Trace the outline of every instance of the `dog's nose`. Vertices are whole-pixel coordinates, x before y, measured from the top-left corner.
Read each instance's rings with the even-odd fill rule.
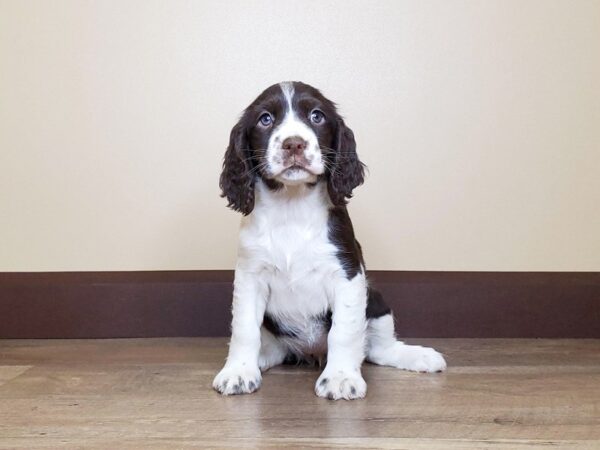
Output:
[[[301,155],[307,147],[307,143],[304,139],[299,136],[293,136],[285,139],[282,144],[282,148],[291,155]]]

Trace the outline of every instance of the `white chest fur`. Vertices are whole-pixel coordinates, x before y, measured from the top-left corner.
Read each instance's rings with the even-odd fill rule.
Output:
[[[251,215],[243,219],[240,236],[239,259],[238,263],[261,279],[269,293],[265,311],[282,326],[295,333],[305,347],[321,346],[324,332],[321,323],[314,318],[327,314],[331,295],[329,288],[333,279],[344,275],[336,255],[337,249],[328,239],[328,218],[329,200],[323,184],[312,187],[302,186],[273,192],[259,182],[255,209]]]

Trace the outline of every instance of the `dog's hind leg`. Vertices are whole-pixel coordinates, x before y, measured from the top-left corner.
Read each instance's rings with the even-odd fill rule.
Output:
[[[260,370],[264,372],[272,367],[282,364],[288,354],[288,348],[281,340],[277,338],[263,326],[261,329],[261,345],[258,363]]]
[[[419,372],[439,372],[446,369],[446,363],[442,355],[434,349],[415,345],[407,345],[396,339],[394,328],[393,317],[390,310],[386,305],[378,292],[370,288],[367,312],[367,347],[366,358],[369,362],[380,365],[395,367],[401,369]]]

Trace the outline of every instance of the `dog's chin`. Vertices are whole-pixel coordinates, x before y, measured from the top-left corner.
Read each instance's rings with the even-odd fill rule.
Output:
[[[310,183],[313,183],[317,181],[318,175],[314,173],[306,168],[298,165],[295,165],[282,170],[273,178],[277,181],[285,185],[291,186]]]

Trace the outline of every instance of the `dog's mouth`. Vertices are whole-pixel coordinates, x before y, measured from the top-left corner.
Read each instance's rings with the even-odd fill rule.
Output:
[[[302,164],[296,163],[287,166],[274,175],[273,178],[285,184],[294,184],[310,182],[314,182],[319,175],[306,166]]]
[[[293,164],[284,169],[283,172],[292,171],[304,171],[309,173],[313,173],[305,166],[300,164],[295,163],[297,164]]]
[[[294,163],[283,168],[280,172],[275,175],[275,177],[281,176],[292,175],[299,175],[303,173],[310,175],[318,175],[309,168],[307,166],[300,163]]]

